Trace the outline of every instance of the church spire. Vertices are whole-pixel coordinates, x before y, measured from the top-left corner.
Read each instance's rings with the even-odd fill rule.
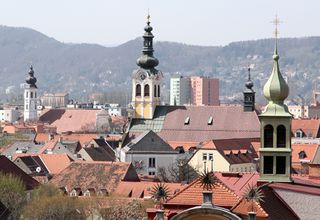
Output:
[[[154,69],[159,63],[158,59],[153,56],[153,51],[154,53],[153,46],[153,39],[154,37],[152,33],[153,28],[150,25],[150,14],[148,14],[147,19],[147,24],[144,29],[145,31],[144,36],[143,34],[144,42],[144,46],[142,51],[142,55],[138,58],[137,63],[138,66],[145,69]]]
[[[28,74],[30,75],[26,78],[26,82],[30,87],[37,88],[36,84],[35,84],[37,81],[36,77],[34,77],[34,72],[33,67],[31,64]]]
[[[254,111],[255,107],[255,93],[253,89],[252,90],[253,84],[253,82],[251,80],[251,69],[249,65],[248,70],[248,79],[246,83],[245,84],[246,89],[245,89],[243,93],[244,95],[244,111],[247,112]]]
[[[278,60],[279,62],[278,47],[278,26],[280,22],[277,16],[273,22],[275,26],[275,45],[273,59],[274,60],[273,69],[270,77],[266,83],[263,90],[264,95],[269,102],[278,104],[283,105],[284,100],[288,97],[289,93],[289,88],[280,71],[279,65]]]

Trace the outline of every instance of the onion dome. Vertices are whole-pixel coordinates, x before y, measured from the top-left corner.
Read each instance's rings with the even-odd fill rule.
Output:
[[[245,84],[245,85],[247,89],[252,90],[253,85],[254,85],[252,80],[251,79],[250,70],[251,70],[249,66],[248,71],[248,80]]]
[[[286,82],[282,76],[280,72],[278,61],[279,60],[279,56],[277,52],[277,43],[276,41],[275,49],[273,57],[274,62],[273,67],[273,69],[270,77],[266,83],[263,90],[264,95],[269,102],[277,103],[279,104],[283,104],[283,101],[288,97],[289,93],[289,88]]]
[[[144,46],[142,51],[142,55],[137,59],[137,65],[145,69],[154,69],[159,63],[158,59],[153,56],[153,39],[154,37],[151,31],[154,29],[150,26],[150,16],[148,15],[147,25],[144,27],[145,32],[143,36],[144,40]]]
[[[26,79],[26,83],[32,87],[37,88],[36,84],[37,80],[35,76],[34,78],[34,72],[33,67],[31,64],[30,69],[28,73],[29,75]]]

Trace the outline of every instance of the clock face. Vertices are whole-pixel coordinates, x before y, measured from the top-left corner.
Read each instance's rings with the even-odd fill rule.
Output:
[[[140,76],[140,79],[143,80],[146,78],[146,75],[142,73]]]

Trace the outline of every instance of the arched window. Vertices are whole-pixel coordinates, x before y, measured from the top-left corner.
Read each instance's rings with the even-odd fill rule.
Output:
[[[264,128],[264,147],[267,148],[273,147],[273,130],[274,130],[272,125],[266,125]]]
[[[282,148],[286,146],[286,129],[284,125],[279,125],[277,128],[277,146],[278,148]]]
[[[157,97],[157,87],[158,86],[154,85],[154,97]]]
[[[147,83],[144,87],[144,96],[149,96],[150,93],[149,89],[150,91],[149,86]]]
[[[30,92],[30,98],[33,98],[33,92]]]
[[[136,96],[141,96],[141,86],[142,85],[138,84],[136,86]]]
[[[158,97],[160,97],[160,85],[158,85]]]

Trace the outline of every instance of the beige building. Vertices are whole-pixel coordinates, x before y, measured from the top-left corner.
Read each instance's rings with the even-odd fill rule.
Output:
[[[53,108],[55,108],[66,107],[69,101],[69,94],[67,93],[46,93],[48,94],[44,94],[41,98],[41,105],[45,106],[49,106]]]
[[[194,105],[218,105],[220,104],[219,97],[219,80],[214,78],[205,77],[201,77],[197,76],[198,77],[191,77],[191,104]]]
[[[230,139],[228,140],[213,140],[206,142],[198,147],[196,151],[189,161],[189,165],[195,170],[199,173],[206,171],[223,172],[251,172],[256,171],[256,161],[258,156],[251,143],[255,139]]]

